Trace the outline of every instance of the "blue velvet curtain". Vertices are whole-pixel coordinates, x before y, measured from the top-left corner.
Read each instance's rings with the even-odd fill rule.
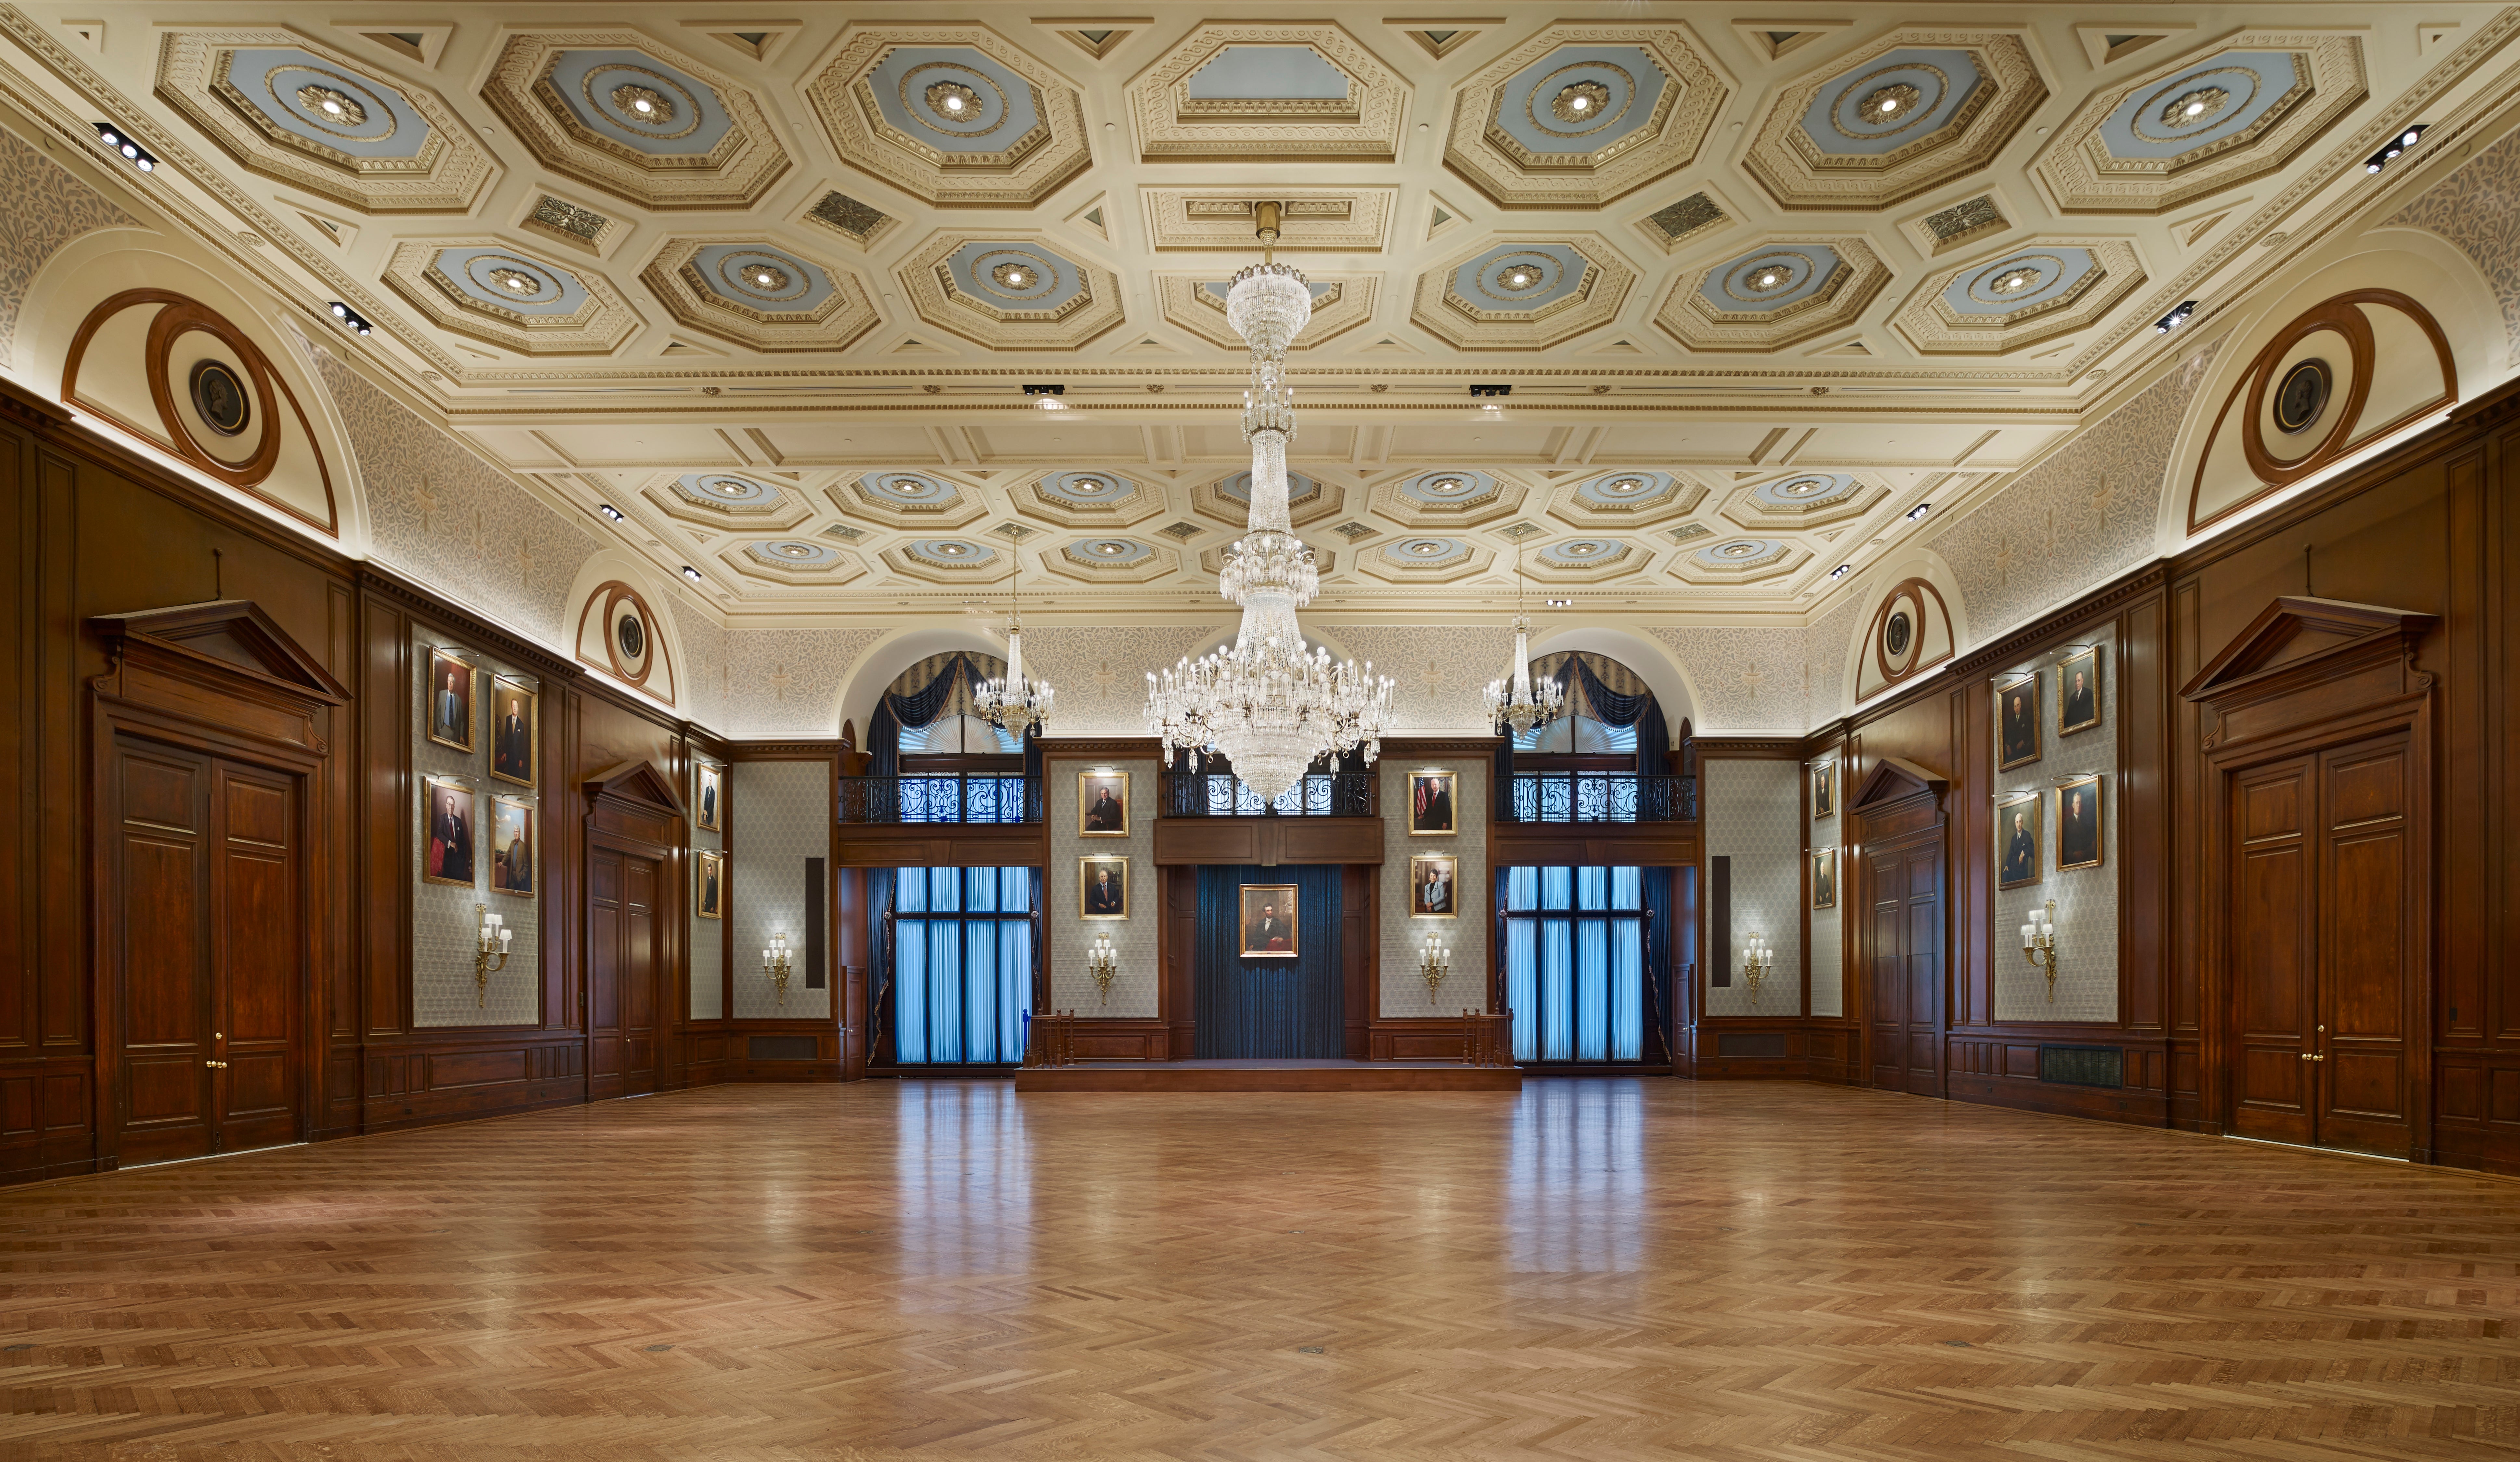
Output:
[[[1196,1056],[1202,1059],[1340,1059],[1345,1055],[1343,988],[1340,959],[1340,867],[1333,865],[1293,865],[1275,867],[1203,865],[1198,871],[1198,963],[1195,980]],[[1239,890],[1244,884],[1293,884],[1297,891],[1297,960],[1240,958]]]
[[[1639,867],[1510,867],[1505,882],[1507,996],[1512,1014],[1514,1058],[1518,1063],[1637,1062],[1643,1056],[1645,952],[1642,879]]]
[[[1657,701],[1648,698],[1644,711],[1638,721],[1638,770],[1641,775],[1662,775],[1668,771],[1668,730],[1665,718]]]
[[[892,953],[895,1059],[901,1064],[1012,1064],[1022,1058],[1023,1014],[1030,1004],[1033,982],[1035,871],[1028,867],[898,869]]]
[[[869,774],[877,777],[891,778],[899,775],[899,739],[900,723],[889,703],[892,697],[881,697],[869,722],[870,752]]]
[[[1666,1055],[1670,1052],[1675,994],[1673,955],[1676,870],[1666,866],[1642,869],[1642,901],[1647,914],[1644,957],[1646,974],[1656,996],[1650,1013],[1658,1022],[1658,1041]]]
[[[1640,774],[1660,775],[1668,771],[1668,725],[1657,700],[1648,690],[1630,696],[1613,691],[1585,663],[1580,655],[1569,655],[1553,675],[1571,702],[1579,688],[1593,717],[1610,726],[1637,726]],[[1509,776],[1509,755],[1499,770]]]
[[[867,1049],[878,1062],[897,1058],[885,1047],[894,1030],[891,1010],[893,973],[883,918],[893,911],[896,883],[894,869],[875,869],[867,874],[867,904],[872,951],[870,959],[870,1007],[874,1027]]]
[[[902,727],[923,727],[933,721],[958,685],[966,683],[975,689],[987,676],[968,655],[958,654],[925,686],[909,695],[885,695],[884,702]]]

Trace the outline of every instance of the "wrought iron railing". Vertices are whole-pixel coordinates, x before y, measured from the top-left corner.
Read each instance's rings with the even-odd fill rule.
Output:
[[[1378,774],[1309,774],[1274,800],[1264,800],[1233,775],[1209,773],[1164,773],[1160,816],[1179,817],[1341,816],[1370,817],[1378,815]]]
[[[1502,814],[1505,821],[1519,823],[1636,823],[1695,822],[1698,818],[1696,778],[1689,776],[1579,771],[1515,772]]]
[[[1012,824],[1037,823],[1043,819],[1040,780],[1010,773],[958,773],[950,774],[917,774],[894,777],[839,777],[836,801],[837,821],[846,824],[917,824],[927,823]]]

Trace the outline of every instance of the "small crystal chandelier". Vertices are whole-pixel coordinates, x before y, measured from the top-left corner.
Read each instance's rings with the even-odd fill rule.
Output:
[[[1038,727],[1045,735],[1056,690],[1045,681],[1029,679],[1024,675],[1019,603],[1012,607],[1008,623],[1008,652],[1005,675],[983,680],[973,694],[975,711],[980,718],[1021,739],[1028,728]]]
[[[1536,680],[1531,673],[1528,641],[1531,619],[1521,609],[1521,572],[1517,558],[1517,612],[1511,622],[1514,633],[1514,644],[1508,676],[1487,684],[1483,692],[1483,702],[1492,724],[1500,733],[1519,737],[1552,723],[1564,710],[1565,687],[1554,677],[1543,676]]]
[[[1264,201],[1253,207],[1265,261],[1235,274],[1228,297],[1227,320],[1248,345],[1253,376],[1240,427],[1253,451],[1246,533],[1227,549],[1218,586],[1222,596],[1243,609],[1236,643],[1148,677],[1148,724],[1171,753],[1210,749],[1228,757],[1239,779],[1263,800],[1276,801],[1318,757],[1361,750],[1369,766],[1377,757],[1394,683],[1352,661],[1334,663],[1326,650],[1304,646],[1295,613],[1319,591],[1315,554],[1291,532],[1285,452],[1297,427],[1283,371],[1286,348],[1310,318],[1312,297],[1303,274],[1273,261],[1282,207]]]

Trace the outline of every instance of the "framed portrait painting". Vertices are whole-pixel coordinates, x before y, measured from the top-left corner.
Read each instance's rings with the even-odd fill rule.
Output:
[[[1243,959],[1297,959],[1300,953],[1297,921],[1297,886],[1289,884],[1244,884],[1238,890],[1239,937],[1237,948]]]
[[[428,689],[423,709],[428,740],[470,754],[474,748],[473,706],[475,672],[472,663],[445,648],[432,648],[429,653]]]
[[[532,804],[517,799],[494,797],[490,866],[490,886],[493,891],[530,898],[536,895],[536,877],[534,812]]]
[[[1412,836],[1451,835],[1457,832],[1457,773],[1450,770],[1412,771],[1408,776],[1410,830]]]
[[[2036,791],[2005,796],[1997,802],[1994,851],[1999,875],[1999,888],[2006,890],[2042,882],[2041,842],[2042,798]]]
[[[1814,849],[1810,854],[1811,872],[1811,907],[1816,910],[1834,909],[1837,905],[1836,886],[1837,852],[1835,848]]]
[[[504,675],[494,674],[491,679],[492,777],[497,780],[526,787],[534,786],[538,728],[536,691]]]
[[[1128,859],[1124,856],[1089,856],[1079,858],[1079,919],[1090,921],[1126,920],[1129,916]]]
[[[701,850],[697,853],[695,912],[698,918],[723,919],[727,875],[727,854],[717,851]]]
[[[714,763],[695,760],[694,802],[697,828],[702,831],[723,832],[724,768]]]
[[[1078,833],[1080,837],[1125,838],[1129,833],[1129,772],[1105,769],[1079,771],[1077,785],[1079,816]]]
[[[2069,655],[2058,662],[2058,732],[2060,736],[2090,729],[2100,724],[2100,649],[2094,645]]]
[[[422,877],[427,883],[475,887],[476,794],[470,786],[434,777],[424,778],[424,829]]]
[[[2060,871],[2102,866],[2104,859],[2104,794],[2101,774],[2090,774],[2059,785],[2057,792],[2055,867]]]
[[[1458,918],[1458,858],[1452,854],[1412,855],[1410,862],[1411,894],[1410,899],[1410,917],[1428,918]]]
[[[1832,816],[1834,811],[1835,766],[1834,760],[1819,763],[1812,768],[1811,814],[1816,818]]]
[[[2042,755],[2041,677],[2035,672],[1997,689],[1999,771],[2038,761]]]

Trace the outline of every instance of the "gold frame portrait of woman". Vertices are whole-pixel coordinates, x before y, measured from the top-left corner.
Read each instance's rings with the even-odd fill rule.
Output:
[[[1458,918],[1461,893],[1458,854],[1417,854],[1410,858],[1410,917],[1415,918]],[[1427,882],[1426,871],[1440,867],[1445,876],[1446,891],[1442,907],[1433,907],[1426,895]]]

